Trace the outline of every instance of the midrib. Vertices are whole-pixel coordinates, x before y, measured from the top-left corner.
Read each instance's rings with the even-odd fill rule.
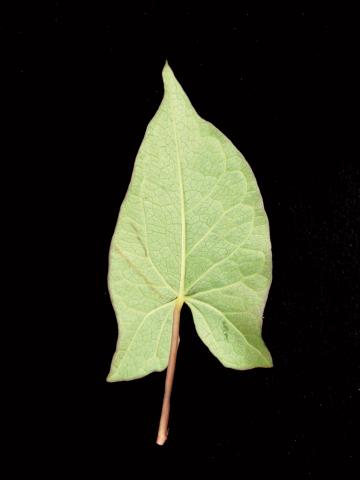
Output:
[[[184,189],[183,182],[182,171],[180,159],[178,138],[177,133],[173,112],[173,108],[172,103],[170,97],[170,107],[173,131],[175,140],[176,152],[177,165],[179,182],[180,200],[181,218],[181,260],[180,273],[179,292],[178,297],[182,302],[184,295],[185,282],[185,278],[186,240],[186,234],[185,211]]]

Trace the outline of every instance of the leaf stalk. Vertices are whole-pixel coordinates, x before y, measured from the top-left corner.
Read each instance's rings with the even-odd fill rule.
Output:
[[[179,297],[175,304],[173,314],[173,320],[171,342],[168,365],[166,374],[164,394],[157,438],[156,444],[162,445],[167,441],[169,427],[170,403],[171,395],[173,384],[176,364],[178,347],[180,340],[179,332],[180,328],[180,314],[184,299],[183,297]]]

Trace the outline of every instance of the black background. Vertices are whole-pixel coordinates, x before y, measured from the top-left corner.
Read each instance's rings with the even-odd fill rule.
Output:
[[[359,300],[359,170],[356,153],[349,148],[353,130],[347,120],[352,109],[351,80],[353,35],[351,13],[335,8],[317,9],[298,6],[249,8],[238,1],[237,8],[226,2],[194,8],[191,2],[164,6],[154,1],[132,7],[109,2],[94,3],[46,2],[46,7],[20,6],[3,14],[1,27],[7,72],[14,76],[14,123],[19,134],[12,151],[16,169],[22,170],[15,190],[26,194],[21,209],[21,250],[25,234],[37,253],[30,256],[32,279],[41,308],[31,306],[39,349],[35,348],[21,386],[28,409],[17,440],[31,450],[30,460],[39,468],[85,472],[100,467],[104,479],[113,467],[119,475],[128,462],[133,469],[157,467],[161,474],[184,467],[191,473],[194,466],[232,470],[243,477],[248,469],[253,474],[286,474],[288,478],[319,478],[326,469],[339,467],[344,479],[355,460],[355,401],[358,394]],[[189,310],[182,312],[181,339],[172,406],[169,442],[162,448],[155,445],[164,381],[164,372],[131,382],[109,384],[105,382],[115,345],[118,330],[107,290],[107,256],[111,237],[143,134],[162,97],[161,71],[166,58],[199,113],[225,133],[247,158],[257,178],[269,218],[273,248],[274,278],[265,312],[263,335],[274,359],[274,369],[239,372],[223,368],[196,336]]]

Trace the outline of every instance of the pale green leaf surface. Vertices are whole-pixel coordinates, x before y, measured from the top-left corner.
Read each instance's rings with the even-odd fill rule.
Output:
[[[262,317],[271,281],[272,269],[269,227],[261,196],[254,176],[246,160],[225,135],[198,115],[167,63],[163,69],[164,97],[158,110],[148,126],[137,156],[130,184],[122,205],[110,248],[108,281],[111,298],[119,326],[119,339],[107,381],[115,381],[135,379],[167,367],[171,340],[172,314],[176,299],[184,300],[191,308],[197,333],[213,354],[227,367],[242,369],[272,366],[271,356],[261,337]]]

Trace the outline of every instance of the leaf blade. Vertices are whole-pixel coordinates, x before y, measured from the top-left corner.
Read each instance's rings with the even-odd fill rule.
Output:
[[[167,367],[165,356],[158,364],[154,360],[154,352],[143,355],[137,350],[141,365],[135,359],[133,368],[127,365],[134,352],[126,353],[126,348],[133,351],[145,324],[149,329],[143,334],[157,339],[157,343],[144,337],[145,350],[170,351],[170,331],[163,316],[170,316],[168,309],[178,299],[184,300],[191,307],[197,332],[213,354],[226,366],[239,369],[272,366],[271,356],[261,337],[262,317],[272,278],[269,225],[255,177],[245,159],[227,137],[211,124],[198,115],[167,63],[163,69],[164,97],[158,110],[148,126],[137,156],[129,188],[121,208],[111,245],[109,261],[109,288],[120,331],[118,343],[108,380],[115,381],[140,377]],[[207,330],[210,324],[213,335],[211,342]],[[219,330],[218,325],[228,325]]]

